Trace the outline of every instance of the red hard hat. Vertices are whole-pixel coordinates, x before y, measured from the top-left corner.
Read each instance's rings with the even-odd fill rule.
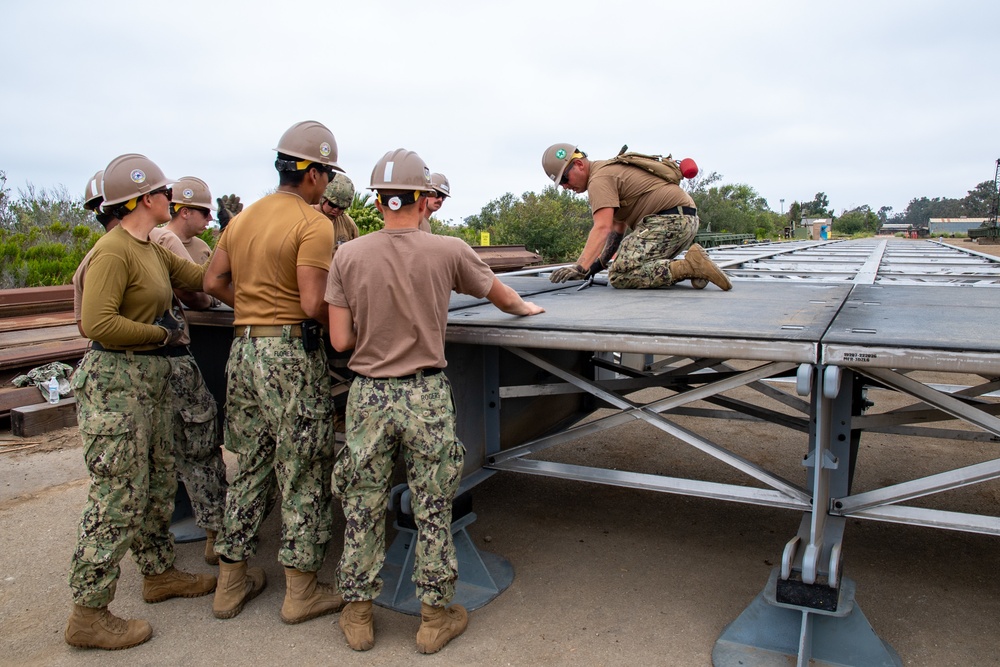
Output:
[[[687,179],[693,178],[698,175],[699,169],[695,161],[690,158],[685,158],[680,161],[679,166],[682,176]]]

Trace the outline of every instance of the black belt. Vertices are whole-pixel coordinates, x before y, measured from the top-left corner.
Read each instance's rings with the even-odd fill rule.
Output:
[[[91,346],[92,350],[123,354],[130,352],[135,355],[147,356],[177,357],[191,355],[187,346],[178,346],[164,347],[151,350],[131,350],[109,349],[105,347],[96,341],[92,341]]]
[[[697,209],[695,208],[683,206],[679,206],[670,209],[666,209],[658,212],[652,215],[680,215],[697,216]]]
[[[428,377],[436,375],[442,372],[445,369],[437,367],[423,369],[415,373],[397,377],[383,378],[376,378],[359,374],[355,374],[359,377],[374,380],[414,380],[419,376]]]

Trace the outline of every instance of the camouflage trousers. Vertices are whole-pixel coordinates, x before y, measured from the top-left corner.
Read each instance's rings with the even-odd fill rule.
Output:
[[[673,258],[692,244],[698,229],[699,223],[697,216],[672,214],[646,216],[638,223],[633,231],[623,239],[616,257],[608,271],[611,286],[621,289],[638,289],[670,286],[676,282],[670,274],[669,265]]]
[[[465,449],[456,436],[454,407],[450,383],[442,372],[434,376],[405,380],[356,377],[348,395],[346,446],[340,451],[335,468],[335,484],[343,505],[346,522],[343,553],[339,570],[339,585],[347,601],[375,599],[381,591],[382,581],[379,574],[385,559],[385,520],[393,465],[401,449],[403,456],[417,530],[413,578],[418,599],[435,606],[447,604],[454,596],[458,574],[457,559],[451,531],[452,505],[460,482]]]
[[[196,523],[200,527],[216,531],[221,530],[227,486],[226,473],[217,425],[217,408],[216,401],[206,386],[198,365],[191,355],[170,358],[172,370],[170,385],[172,398],[174,447],[178,480],[184,484],[190,498]]]
[[[161,573],[174,563],[174,544],[169,529],[176,489],[168,388],[171,371],[169,358],[90,350],[83,359],[73,377],[72,384],[78,404],[78,421],[91,483],[79,527],[76,547],[71,560],[69,581],[74,603],[87,607],[103,607],[113,599],[121,560],[129,548],[141,573],[146,576]]]
[[[323,349],[306,353],[299,338],[290,338],[287,332],[281,337],[238,338],[233,341],[227,366],[227,405],[224,435],[225,447],[238,456],[239,468],[228,490],[223,528],[216,543],[216,552],[234,561],[246,560],[256,553],[259,531],[277,483],[283,524],[278,559],[283,565],[305,571],[319,571],[332,535],[333,506],[331,483],[334,449],[331,385]]]

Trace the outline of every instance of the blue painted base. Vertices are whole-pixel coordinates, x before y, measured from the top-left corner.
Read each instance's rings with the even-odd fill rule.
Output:
[[[902,661],[894,649],[878,637],[854,600],[848,613],[840,616],[772,604],[762,592],[723,632],[715,645],[712,656],[714,667],[758,667],[785,666],[794,664],[815,667],[902,667]],[[845,578],[842,587],[849,583]]]
[[[466,529],[476,518],[475,513],[469,513],[452,523],[452,533],[456,549],[459,573],[455,597],[451,602],[460,604],[470,611],[483,607],[507,588],[513,581],[514,571],[510,562],[497,555],[477,550]],[[416,532],[411,529],[399,527],[398,522],[395,526],[399,532],[386,554],[386,560],[381,572],[383,583],[382,593],[374,602],[380,606],[411,615],[419,615],[421,607],[412,578]]]

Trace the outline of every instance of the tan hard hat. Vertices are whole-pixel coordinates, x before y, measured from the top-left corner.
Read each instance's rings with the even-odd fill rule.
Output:
[[[337,163],[338,153],[336,141],[331,131],[324,125],[316,121],[304,121],[295,124],[282,135],[275,150],[281,153],[307,161],[314,162],[329,166],[336,171],[345,172]],[[298,170],[307,168],[307,165]]]
[[[349,208],[353,202],[355,192],[355,188],[353,183],[346,175],[338,173],[331,180],[325,189],[323,197],[329,201],[333,206],[345,210]]]
[[[206,208],[213,211],[217,211],[217,206],[213,199],[208,186],[203,180],[196,177],[186,176],[177,180],[172,189],[172,198],[171,202],[174,206],[175,210],[183,206]]]
[[[559,185],[565,170],[570,164],[574,155],[577,151],[577,147],[572,144],[566,143],[558,143],[547,148],[543,154],[542,161],[542,165],[547,176],[557,185]]]
[[[92,211],[96,210],[103,200],[102,181],[105,170],[98,170],[88,182],[85,189],[84,200],[84,209]]]
[[[387,152],[377,163],[372,173],[369,188],[373,190],[385,189],[390,190],[433,192],[434,188],[431,182],[429,169],[417,153],[401,148],[394,151]]]
[[[432,186],[437,193],[443,197],[447,197],[450,196],[450,185],[448,180],[442,173],[432,173],[430,177]]]
[[[104,171],[101,188],[104,195],[103,209],[108,210],[112,207],[171,184],[172,180],[167,178],[156,164],[148,158],[140,154],[129,153],[117,157],[108,164]]]

